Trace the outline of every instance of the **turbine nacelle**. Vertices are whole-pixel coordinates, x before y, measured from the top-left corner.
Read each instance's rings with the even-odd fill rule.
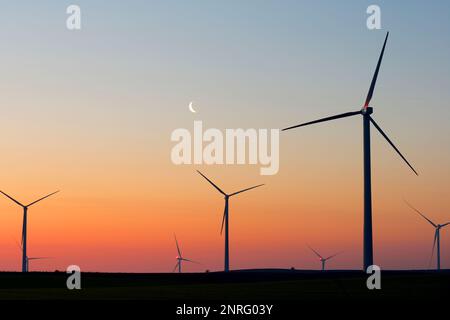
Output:
[[[369,115],[373,113],[373,108],[371,107],[363,107],[361,110],[361,114],[364,115],[366,114]]]

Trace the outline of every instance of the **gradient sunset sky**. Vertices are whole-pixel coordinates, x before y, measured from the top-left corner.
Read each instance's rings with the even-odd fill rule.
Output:
[[[438,223],[450,222],[450,26],[448,1],[97,1],[11,1],[2,4],[0,15],[1,54],[0,73],[1,136],[0,189],[26,203],[58,189],[62,191],[29,209],[28,256],[46,256],[54,259],[31,262],[30,270],[63,270],[72,263],[80,266],[83,271],[170,272],[175,264],[176,249],[172,234],[176,233],[184,255],[203,264],[183,266],[186,271],[222,270],[223,266],[223,237],[219,234],[224,198],[195,172],[199,169],[229,193],[261,182],[267,185],[234,198],[230,201],[230,268],[320,268],[320,264],[307,247],[307,243],[326,256],[343,250],[327,267],[343,269],[362,267],[362,121],[357,117],[281,133],[280,146],[280,171],[274,176],[259,176],[259,165],[200,166],[172,164],[170,133],[177,128],[193,129],[193,120],[202,120],[205,128],[280,128],[338,113],[360,109],[364,101],[386,31],[391,31],[373,100],[374,118],[421,174],[417,178],[378,133],[372,131],[373,214],[375,263],[389,269],[428,267],[434,229],[404,204],[403,197]],[[20,270],[20,251],[15,242],[21,239],[22,209],[5,197],[0,197],[0,270]],[[77,3],[82,9],[82,31],[66,30],[66,6]],[[382,30],[370,31],[366,28],[366,6],[376,3],[382,8]],[[441,232],[442,268],[450,268],[450,227]],[[188,102],[193,101],[198,113],[189,113]]]

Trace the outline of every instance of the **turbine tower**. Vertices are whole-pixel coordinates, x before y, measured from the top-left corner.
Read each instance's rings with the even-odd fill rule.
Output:
[[[264,185],[262,184],[254,186],[229,194],[228,194],[223,191],[215,184],[198,170],[196,171],[212,185],[224,196],[225,202],[225,206],[224,211],[221,228],[221,235],[225,226],[225,250],[224,267],[224,271],[227,272],[229,271],[229,198],[236,195]]]
[[[175,241],[178,254],[177,258],[176,256],[177,262],[173,270],[173,273],[178,267],[178,272],[181,273],[182,271],[182,261],[185,261],[193,263],[198,263],[196,262],[186,258],[182,257],[181,250],[180,250],[178,242],[175,233],[174,235]]]
[[[407,202],[406,202],[408,206],[419,214],[435,228],[434,241],[433,240],[432,254],[430,258],[430,265],[436,247],[436,253],[437,257],[436,266],[437,270],[441,270],[440,261],[440,229],[450,224],[450,222],[440,225],[442,224],[436,224],[415,208]],[[437,243],[437,248],[436,245]]]
[[[1,193],[17,204],[23,208],[23,217],[22,236],[21,240],[22,254],[22,272],[27,272],[27,258],[28,260],[27,253],[27,212],[29,207],[38,202],[58,192],[59,192],[59,190],[49,194],[37,200],[32,202],[27,205],[24,205],[9,195],[0,190],[0,194]]]
[[[371,123],[387,141],[391,146],[413,171],[417,176],[418,174],[416,171],[371,116],[373,112],[373,108],[369,106],[371,100],[374,92],[375,86],[389,33],[389,31],[386,35],[384,42],[365,102],[361,110],[349,112],[328,117],[309,122],[304,123],[282,129],[284,131],[309,125],[324,122],[358,115],[362,115],[363,125],[363,153],[364,175],[364,221],[363,262],[364,271],[373,264],[373,248],[372,225],[372,202],[371,179],[371,151],[370,128]]]
[[[311,251],[312,249],[312,253],[313,252],[318,256],[321,263],[322,269],[320,270],[324,271],[325,269],[325,265],[326,261],[327,261],[339,254],[341,253],[337,253],[326,258],[323,258],[317,251],[312,248],[308,246]]]

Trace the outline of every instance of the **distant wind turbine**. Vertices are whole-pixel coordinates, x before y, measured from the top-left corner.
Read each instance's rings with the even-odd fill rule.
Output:
[[[30,259],[31,260],[37,260],[48,259],[52,259],[49,257],[28,257],[27,255],[26,260],[26,272],[30,271],[29,270]],[[21,251],[23,250],[23,246],[21,245],[17,242],[17,244]]]
[[[322,267],[322,271],[326,270],[325,269],[325,265],[326,261],[330,260],[332,258],[341,253],[341,252],[335,254],[325,258],[321,255],[315,250],[309,246],[308,246],[311,251],[314,252],[315,255],[319,257],[319,259],[321,262]]]
[[[309,125],[358,115],[362,115],[363,123],[363,150],[364,178],[364,223],[363,266],[365,271],[369,266],[373,265],[373,247],[372,224],[372,203],[371,180],[371,155],[370,124],[372,123],[374,126],[412,170],[418,176],[417,172],[383,131],[371,116],[373,109],[369,104],[372,98],[375,86],[389,33],[388,31],[385,39],[371,83],[365,102],[361,110],[349,112],[328,117],[309,122],[304,123],[282,129],[282,131],[288,130]]]
[[[177,240],[176,235],[174,235],[176,246],[178,254],[176,258],[177,260],[177,262],[173,270],[173,273],[178,267],[178,272],[181,273],[182,271],[182,261],[185,261],[193,263],[197,263],[197,262],[187,259],[183,257]]]
[[[450,222],[440,225],[442,224],[436,224],[428,218],[418,210],[412,206],[412,205],[405,201],[409,207],[415,211],[431,224],[435,229],[434,239],[433,243],[432,252],[430,259],[430,265],[436,247],[437,262],[436,266],[437,270],[441,270],[440,261],[440,229],[450,224]],[[436,246],[437,243],[437,248]]]
[[[50,259],[50,257],[27,257],[27,263],[26,270],[28,273],[29,269],[29,265],[31,260],[35,260]]]
[[[0,190],[0,194],[1,193],[17,204],[23,208],[23,219],[22,236],[21,240],[22,254],[22,272],[27,272],[27,217],[27,212],[29,207],[38,202],[58,192],[59,192],[59,190],[55,192],[49,194],[39,199],[32,202],[27,205],[24,205],[9,195]]]
[[[221,228],[221,235],[225,225],[225,250],[224,269],[225,273],[229,271],[229,198],[233,196],[250,190],[265,185],[263,184],[258,185],[248,188],[229,194],[228,194],[223,191],[215,184],[198,170],[196,171],[212,185],[224,196],[225,202],[225,206],[224,211]]]

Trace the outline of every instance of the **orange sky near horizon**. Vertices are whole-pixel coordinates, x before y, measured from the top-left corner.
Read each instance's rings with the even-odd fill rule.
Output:
[[[203,264],[186,266],[185,271],[220,270],[223,264],[223,237],[219,234],[224,198],[194,170],[198,168],[229,193],[261,182],[267,185],[230,199],[230,235],[231,265],[232,269],[272,267],[318,268],[319,264],[305,244],[310,245],[326,256],[343,250],[342,254],[329,264],[329,268],[360,268],[362,257],[362,171],[361,120],[356,118],[281,134],[281,161],[279,174],[272,176],[259,176],[259,165],[197,166],[192,165],[176,166],[169,161],[171,143],[164,142],[165,146],[154,153],[150,147],[139,156],[91,158],[89,148],[44,155],[23,151],[23,160],[6,155],[1,161],[14,161],[15,165],[4,175],[2,190],[27,203],[58,188],[62,191],[29,209],[29,256],[50,256],[51,260],[33,261],[31,270],[64,270],[67,265],[76,264],[86,271],[166,272],[173,268],[176,254],[173,233],[177,234],[184,255]],[[426,268],[431,250],[433,228],[404,204],[402,198],[407,199],[436,222],[446,222],[450,202],[445,196],[450,170],[439,170],[439,164],[445,168],[445,158],[432,162],[410,148],[408,154],[422,175],[415,177],[384,141],[373,133],[373,189],[375,262],[386,268]],[[20,237],[22,209],[5,197],[0,197],[0,208],[3,222],[0,226],[1,270],[20,270],[20,251],[15,243]],[[40,164],[40,157],[52,159],[53,165],[40,167],[42,171],[25,170],[30,157]],[[441,236],[442,265],[447,267],[450,258],[446,253],[450,237],[444,229]],[[309,142],[319,131],[329,133],[330,137]],[[73,155],[79,156],[79,161],[72,161]]]

